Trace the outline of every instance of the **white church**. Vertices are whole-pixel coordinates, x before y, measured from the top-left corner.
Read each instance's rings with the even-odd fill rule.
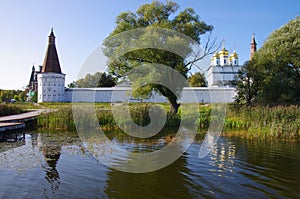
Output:
[[[37,91],[37,95],[38,103],[45,102],[125,102],[140,102],[141,99],[132,98],[128,93],[130,87],[95,88],[65,88],[65,78],[66,74],[62,73],[58,55],[55,43],[55,36],[52,28],[49,36],[48,45],[44,60],[43,65],[39,67],[39,71],[35,71],[34,65],[33,67],[29,83],[27,87],[28,93],[32,93]],[[211,64],[205,74],[208,83],[208,87],[187,87],[183,89],[181,98],[179,101],[190,103],[196,102],[209,103],[226,103],[233,102],[236,94],[236,89],[232,86],[232,82],[236,77],[241,66],[239,65],[238,58],[238,54],[234,51],[231,55],[223,46],[222,50],[215,53],[211,60]],[[154,93],[150,98],[142,100],[144,102],[167,102],[166,98],[156,93]],[[251,57],[256,49],[256,45],[254,37],[252,37],[251,50]],[[195,102],[195,98],[189,97],[191,95],[197,96]]]

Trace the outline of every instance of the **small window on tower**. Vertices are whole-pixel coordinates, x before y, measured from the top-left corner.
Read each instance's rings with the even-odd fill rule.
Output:
[[[226,64],[226,60],[224,60],[224,64]]]

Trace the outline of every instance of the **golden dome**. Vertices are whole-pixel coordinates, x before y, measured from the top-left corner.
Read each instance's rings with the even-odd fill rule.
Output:
[[[230,55],[230,59],[236,58],[237,60],[238,58],[238,53],[237,55],[236,51],[234,51],[233,54]]]
[[[220,52],[219,50],[219,54],[222,55],[228,55],[229,54],[227,48],[226,50],[224,46]]]
[[[220,57],[218,53],[216,52],[213,56],[213,58],[219,58]]]

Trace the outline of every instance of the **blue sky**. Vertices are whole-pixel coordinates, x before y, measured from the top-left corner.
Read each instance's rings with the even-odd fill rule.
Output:
[[[0,23],[1,27],[0,36],[0,89],[21,89],[28,83],[32,65],[40,66],[43,62],[51,27],[53,27],[56,37],[57,48],[63,73],[66,73],[66,85],[72,81],[75,80],[82,65],[91,52],[104,40],[115,27],[115,19],[120,12],[127,11],[136,11],[140,5],[151,2],[151,0],[114,0],[106,1],[102,0],[94,1],[64,0],[41,1],[37,0],[0,0]],[[256,39],[259,48],[269,34],[300,14],[299,12],[300,4],[300,0],[253,0],[249,1],[237,0],[226,1],[222,0],[176,0],[182,10],[187,7],[192,7],[201,18],[205,22],[214,26],[213,34],[220,42],[224,39],[226,48],[230,51],[236,50],[239,55],[240,64],[244,63],[249,57],[249,46],[252,33],[256,33]]]

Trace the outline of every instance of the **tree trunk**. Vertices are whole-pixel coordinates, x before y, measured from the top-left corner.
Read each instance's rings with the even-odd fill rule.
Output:
[[[180,108],[180,103],[177,103],[177,99],[176,99],[172,97],[168,97],[168,100],[170,104],[170,113],[173,114],[177,114],[178,112],[179,106]]]

